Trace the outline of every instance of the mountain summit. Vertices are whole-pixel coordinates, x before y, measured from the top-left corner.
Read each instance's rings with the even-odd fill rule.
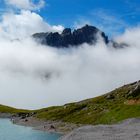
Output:
[[[93,26],[85,25],[84,27],[77,29],[76,28],[73,32],[70,28],[65,28],[61,34],[57,32],[53,33],[52,32],[42,33],[37,33],[33,35],[33,39],[34,38],[42,44],[44,45],[48,45],[54,47],[60,48],[62,47],[77,46],[83,44],[83,43],[94,44],[96,43],[98,39],[98,35],[102,37],[105,42],[105,43],[109,43],[108,38],[105,34],[105,33],[101,31],[97,28]]]

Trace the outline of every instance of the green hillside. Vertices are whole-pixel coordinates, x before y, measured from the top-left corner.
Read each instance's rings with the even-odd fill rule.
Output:
[[[66,122],[74,123],[87,124],[106,124],[115,123],[122,120],[129,118],[136,117],[140,117],[140,82],[134,82],[136,83],[129,84],[115,90],[109,93],[102,96],[91,99],[85,100],[80,102],[67,104],[63,106],[53,107],[48,108],[39,110],[37,112],[36,117],[43,119],[50,120],[60,120]]]
[[[13,114],[20,113],[26,113],[30,111],[26,110],[13,108],[8,106],[0,105],[0,113],[9,113]]]
[[[5,106],[0,105],[0,112],[4,113],[21,114],[17,116],[23,117],[21,116],[27,116],[28,113],[28,117],[33,116],[37,118],[45,120],[60,121],[71,123],[80,124],[109,124],[118,122],[125,119],[136,117],[140,117],[140,81],[118,88],[111,92],[101,96],[95,98],[89,99],[79,102],[67,104],[63,106],[59,106],[46,108],[38,110],[30,111],[25,110],[21,110]]]

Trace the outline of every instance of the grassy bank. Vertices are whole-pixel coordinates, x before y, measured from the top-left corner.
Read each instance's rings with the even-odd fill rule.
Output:
[[[50,120],[60,120],[66,122],[72,123],[89,124],[108,124],[115,123],[128,118],[139,117],[140,117],[140,90],[139,83],[135,82],[135,83],[127,85],[126,85],[111,92],[102,96],[91,99],[90,99],[75,103],[67,104],[63,106],[53,107],[42,109],[37,111],[36,117],[43,119]]]
[[[12,107],[1,105],[0,106],[0,113],[9,113],[13,114],[20,113],[26,113],[31,111],[21,109],[17,109]]]
[[[22,113],[34,114],[33,115],[34,117],[45,120],[60,121],[71,123],[80,124],[109,124],[118,122],[125,119],[132,118],[140,117],[140,82],[134,82],[136,83],[129,84],[119,88],[113,91],[102,96],[97,97],[95,98],[89,99],[79,102],[67,104],[63,106],[59,106],[46,108],[38,110],[31,111],[25,110],[21,110],[5,106],[0,105],[0,112],[5,113],[9,113],[16,114],[21,113],[21,117],[23,115]]]

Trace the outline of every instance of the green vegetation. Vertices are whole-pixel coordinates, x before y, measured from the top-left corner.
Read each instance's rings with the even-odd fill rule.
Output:
[[[140,104],[139,104],[134,103],[140,101],[140,87],[139,89],[138,83],[134,82],[136,83],[126,85],[111,92],[102,96],[75,103],[67,104],[63,106],[53,107],[48,108],[40,110],[37,111],[36,117],[41,118],[39,119],[54,120],[60,120],[65,122],[81,124],[108,124],[115,123],[128,118],[136,117],[140,117]],[[124,103],[128,101],[135,101],[131,105]]]
[[[2,105],[0,105],[0,113],[9,113],[13,114],[20,113],[25,113],[30,111],[26,110],[18,109],[6,106]]]
[[[61,121],[70,123],[81,124],[110,124],[118,122],[125,119],[136,117],[140,117],[140,82],[134,82],[136,83],[129,84],[115,90],[102,96],[97,97],[95,98],[89,99],[79,102],[67,104],[63,106],[59,106],[46,108],[38,110],[30,111],[24,110],[20,110],[13,108],[12,108],[5,106],[0,106],[0,112],[9,113],[24,113],[33,114],[33,116],[38,118],[40,119],[56,121]]]

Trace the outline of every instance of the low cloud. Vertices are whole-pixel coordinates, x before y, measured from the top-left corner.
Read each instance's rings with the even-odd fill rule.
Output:
[[[88,98],[98,96],[114,89],[115,88],[123,85],[140,79],[140,75],[139,71],[140,67],[140,55],[139,57],[140,49],[138,40],[134,37],[130,43],[125,37],[123,41],[127,42],[131,44],[136,39],[137,44],[131,46],[127,48],[121,49],[117,49],[110,48],[100,41],[95,45],[91,45],[83,44],[77,48],[65,49],[58,49],[40,45],[35,42],[31,38],[27,38],[20,41],[14,40],[16,41],[2,40],[0,42],[0,86],[1,84],[0,93],[0,100],[1,104],[11,105],[20,108],[28,108],[32,109],[55,105],[61,105],[70,102],[77,101]],[[135,30],[130,29],[133,36],[139,28]],[[126,32],[122,37],[118,38],[118,43],[125,36]]]
[[[18,14],[12,13],[4,13],[0,25],[0,78],[0,103],[20,108],[27,108],[32,109],[56,105],[61,105],[70,102],[76,101],[101,95],[118,87],[123,85],[140,79],[140,72],[139,74],[140,66],[140,27],[136,27],[132,29],[128,29],[124,34],[115,38],[116,41],[120,43],[123,42],[128,44],[130,46],[123,49],[115,49],[107,46],[100,39],[96,45],[83,44],[78,47],[72,47],[68,49],[58,49],[41,45],[36,42],[30,37],[33,33],[40,32],[53,32],[57,31],[61,32],[63,29],[62,25],[54,26],[44,21],[42,17],[36,13],[24,8]]]
[[[127,31],[123,32],[125,33],[115,38],[116,41],[120,43],[125,43],[130,45],[131,46],[139,47],[140,45],[140,40],[139,42],[140,38],[140,26],[138,26],[133,28],[127,29],[125,30]]]
[[[57,25],[52,26],[46,22],[45,22],[41,16],[34,12],[32,12],[28,10],[21,10],[19,14],[11,13],[12,12],[3,14],[2,19],[0,23],[0,30],[1,32],[0,37],[3,38],[16,39],[20,39],[28,37],[35,33],[40,32],[61,32],[63,30],[63,26],[60,25],[56,26]]]
[[[30,10],[38,10],[42,8],[43,6],[44,8],[45,2],[44,0],[39,0],[38,3],[34,3],[33,0],[5,0],[6,4],[19,9]]]

